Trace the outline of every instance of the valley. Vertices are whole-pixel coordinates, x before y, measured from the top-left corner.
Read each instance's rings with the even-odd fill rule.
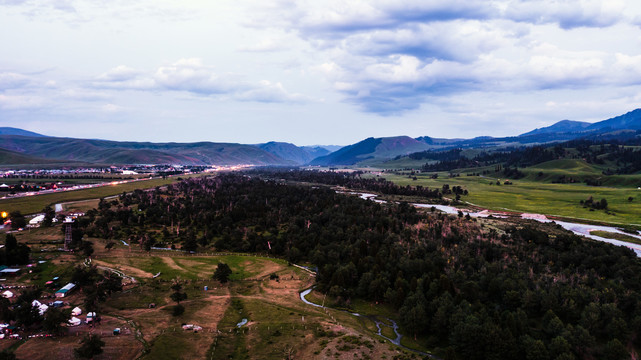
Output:
[[[165,359],[188,358],[225,359],[526,359],[581,359],[634,357],[639,352],[641,272],[641,172],[639,136],[629,131],[613,138],[581,123],[564,123],[513,138],[456,140],[405,137],[372,138],[338,149],[271,142],[253,145],[120,143],[94,140],[68,144],[70,140],[31,135],[6,135],[10,149],[0,155],[7,159],[0,209],[8,220],[1,229],[0,263],[19,275],[0,282],[13,296],[0,299],[0,335],[0,355],[23,359],[75,358],[93,350],[94,359]],[[74,147],[99,149],[75,162]],[[63,284],[74,284],[61,303],[54,303]],[[56,158],[45,158],[47,146],[57,146]],[[226,165],[211,165],[214,152]],[[556,139],[550,143],[528,144],[536,139]],[[233,165],[240,153],[249,163]],[[132,162],[100,166],[104,160]],[[83,312],[77,319],[70,315],[77,307]],[[142,159],[158,161],[156,165],[136,162]],[[36,314],[43,304],[53,309]],[[39,213],[42,221],[27,225]],[[9,162],[24,161],[24,169]],[[637,111],[623,117],[637,119]],[[99,314],[99,322],[86,313]]]

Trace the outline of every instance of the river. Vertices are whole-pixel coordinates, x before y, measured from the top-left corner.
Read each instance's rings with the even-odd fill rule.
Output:
[[[378,320],[376,317],[372,316],[362,315],[358,313],[345,311],[344,310],[332,309],[332,310],[344,312],[352,315],[358,317],[366,317],[374,321],[378,330],[377,335],[404,349],[424,356],[428,356],[434,359],[439,359],[433,355],[423,352],[401,345],[402,334],[398,333],[398,325],[393,319],[385,318],[393,325],[389,325],[384,322]],[[305,298],[314,288],[310,288],[300,292],[300,297],[302,301],[306,304],[316,307],[322,308],[326,308],[325,306],[311,302]],[[382,327],[387,327],[392,329],[396,335],[396,339],[392,339],[382,334]]]
[[[525,219],[529,219],[545,223],[554,222],[567,230],[572,232],[577,235],[619,246],[624,246],[634,251],[638,257],[641,257],[641,245],[631,243],[597,236],[590,233],[593,231],[603,231],[622,234],[636,238],[641,241],[641,235],[638,231],[636,235],[622,231],[615,227],[607,226],[583,224],[564,221],[549,220],[545,215],[537,214],[530,214],[524,213],[520,216]],[[470,212],[469,210],[461,209],[449,205],[431,204],[419,204],[415,203],[414,206],[418,208],[430,208],[434,207],[437,210],[450,214],[458,214],[460,210],[464,214],[468,214],[472,217],[487,217],[491,216],[499,218],[507,217],[502,214],[493,212],[490,210],[484,210],[476,212]],[[386,203],[385,201],[376,199],[377,195],[375,194],[355,192],[348,192],[348,194],[355,194],[364,199],[374,201],[378,203]]]

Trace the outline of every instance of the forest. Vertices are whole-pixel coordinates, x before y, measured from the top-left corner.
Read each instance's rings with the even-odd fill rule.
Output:
[[[554,145],[523,147],[510,147],[494,151],[484,151],[472,157],[466,157],[460,148],[446,151],[426,151],[408,155],[410,159],[419,160],[423,159],[437,161],[428,163],[422,166],[422,171],[450,171],[455,169],[481,167],[499,164],[503,164],[507,168],[521,168],[535,165],[544,162],[561,158],[582,159],[591,164],[603,165],[607,163],[613,165],[613,169],[608,169],[603,173],[607,175],[618,174],[631,174],[641,171],[641,151],[638,147],[641,143],[637,138],[626,141],[618,141],[574,140]]]
[[[641,263],[631,250],[570,235],[553,224],[510,224],[453,216],[431,211],[421,212],[407,203],[380,204],[339,193],[325,186],[287,184],[279,179],[303,182],[327,175],[301,172],[254,171],[246,174],[238,173],[221,174],[215,177],[187,179],[164,188],[121,195],[117,200],[102,200],[99,207],[78,223],[78,231],[95,236],[123,239],[147,249],[154,245],[175,247],[188,251],[214,250],[269,254],[284,258],[293,263],[310,263],[317,268],[317,290],[328,294],[346,308],[356,299],[387,304],[396,310],[403,331],[449,359],[624,359],[640,341],[637,335],[641,327]]]

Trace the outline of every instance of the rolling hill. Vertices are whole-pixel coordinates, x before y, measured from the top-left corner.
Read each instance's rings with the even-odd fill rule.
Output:
[[[69,161],[76,161],[106,164],[143,164],[222,165],[246,164],[259,165],[291,165],[291,162],[251,145],[206,142],[188,143],[119,142],[113,141],[47,137],[31,137],[7,135],[0,135],[0,142],[2,148],[27,156]]]
[[[406,136],[399,136],[395,137],[375,138],[369,138],[355,144],[344,147],[328,155],[314,159],[310,164],[323,166],[332,165],[353,165],[364,161],[371,160],[389,159],[399,155],[403,155],[428,149],[430,146],[423,142]]]
[[[17,128],[11,127],[0,127],[0,135],[15,135],[20,136],[41,137],[45,137],[45,135],[40,134],[33,132]]]
[[[205,142],[183,143],[122,142],[114,141],[49,137],[16,128],[0,127],[0,147],[28,157],[107,164],[168,164],[201,165],[215,164],[224,165],[241,164],[264,165],[301,165],[306,164],[327,166],[332,165],[381,165],[385,162],[396,157],[427,150],[472,149],[494,149],[553,143],[582,138],[594,140],[626,140],[641,136],[641,108],[622,115],[594,123],[566,120],[516,136],[496,138],[489,136],[483,136],[470,139],[445,139],[422,136],[415,139],[407,136],[368,138],[359,142],[336,150],[336,146],[299,146],[284,142],[271,142],[255,145]],[[25,157],[24,161],[33,162]]]
[[[291,143],[279,142],[269,142],[267,143],[256,145],[260,148],[293,164],[298,165],[306,164],[317,157],[329,154],[329,151],[321,147],[299,147]]]
[[[26,155],[16,152],[0,148],[0,166],[5,165],[13,165],[36,164],[52,164],[64,162],[61,160],[44,158]]]
[[[520,135],[520,137],[525,137],[535,135],[557,133],[577,132],[584,131],[591,125],[590,123],[578,121],[567,120],[563,120],[550,126],[536,129],[526,133]]]

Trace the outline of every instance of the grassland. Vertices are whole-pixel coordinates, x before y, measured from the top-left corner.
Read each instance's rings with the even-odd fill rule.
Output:
[[[60,203],[101,198],[120,194],[138,189],[147,189],[170,184],[178,181],[178,178],[183,178],[195,176],[203,176],[200,174],[186,175],[161,179],[141,180],[122,184],[102,186],[95,188],[61,192],[0,200],[0,211],[5,211],[10,212],[15,211],[19,211],[25,214],[30,214],[39,212],[46,206]]]
[[[502,184],[505,178],[476,176],[464,176],[449,178],[446,173],[441,173],[437,179],[433,179],[427,174],[420,174],[415,181],[407,176],[384,174],[385,178],[400,185],[417,185],[440,188],[446,184],[453,186],[461,186],[469,191],[469,195],[463,196],[462,200],[481,207],[496,210],[504,210],[531,213],[535,213],[616,224],[641,225],[641,191],[635,187],[617,186],[619,187],[602,186],[596,187],[578,183],[570,184],[559,184],[534,181],[527,178],[512,181],[513,185],[495,185],[500,178]],[[597,201],[605,197],[608,203],[609,211],[599,210],[591,211],[580,204],[580,200],[586,200],[590,195]],[[641,176],[636,175],[636,181],[641,182]],[[629,201],[630,196],[633,200]]]

